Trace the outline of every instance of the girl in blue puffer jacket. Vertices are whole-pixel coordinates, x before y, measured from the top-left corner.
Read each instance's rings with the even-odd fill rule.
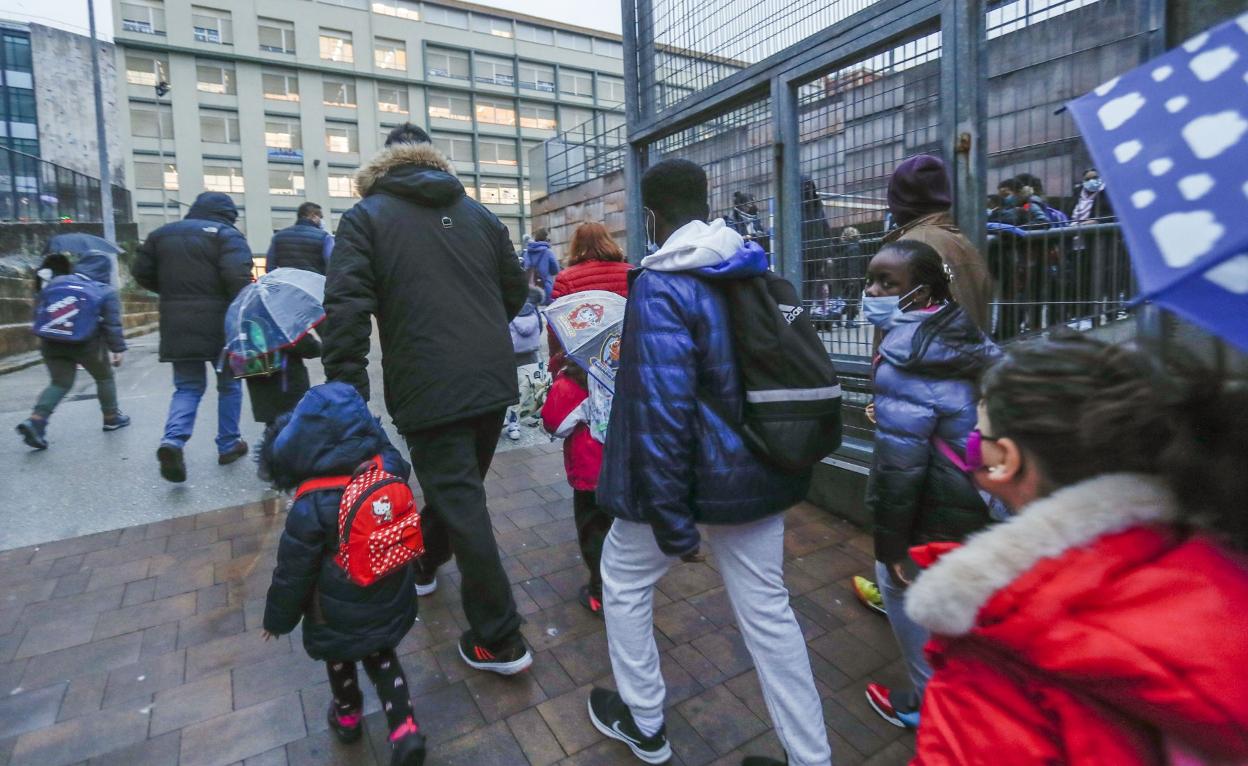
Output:
[[[867,699],[881,716],[898,727],[916,728],[923,689],[932,672],[922,653],[928,634],[904,614],[904,590],[917,572],[907,550],[916,544],[960,540],[989,523],[989,509],[968,476],[935,447],[939,439],[960,453],[977,421],[977,379],[1000,352],[951,296],[950,276],[940,255],[927,243],[903,239],[885,246],[868,266],[862,313],[884,334],[873,364],[876,426],[873,467],[868,482],[866,504],[873,517],[876,571],[884,606],[906,663],[913,689],[892,691],[875,683],[867,686]]]
[[[425,756],[425,740],[414,719],[409,689],[395,649],[416,620],[415,575],[411,564],[367,586],[355,585],[333,558],[338,546],[340,489],[307,493],[292,504],[279,545],[277,564],[268,593],[263,623],[265,640],[289,633],[303,620],[303,645],[311,658],[325,662],[332,695],[327,715],[330,728],[343,743],[357,742],[362,732],[362,698],[355,666],[360,661],[376,689],[388,721],[392,751],[391,766],[420,766]],[[314,477],[349,476],[363,463],[380,454],[386,471],[406,480],[411,471],[353,386],[331,382],[311,389],[291,414],[281,416],[273,426],[260,457],[278,489],[292,489]]]

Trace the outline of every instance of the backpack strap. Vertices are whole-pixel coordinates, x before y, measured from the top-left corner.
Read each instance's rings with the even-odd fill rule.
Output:
[[[308,480],[300,484],[293,499],[298,500],[311,492],[334,490],[345,490],[350,483],[353,477],[349,476],[337,476],[333,477],[321,477]]]

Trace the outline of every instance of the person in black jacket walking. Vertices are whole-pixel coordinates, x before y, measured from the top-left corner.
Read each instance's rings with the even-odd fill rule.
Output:
[[[139,249],[132,275],[141,286],[160,295],[160,361],[173,363],[174,390],[164,435],[157,453],[162,477],[173,483],[187,480],[183,449],[191,437],[197,410],[207,385],[206,363],[216,362],[225,344],[224,317],[230,302],[252,278],[252,254],[243,234],[233,225],[238,215],[234,201],[224,193],[208,192],[200,194],[183,220],[167,224],[153,231]],[[217,374],[218,408],[218,462],[222,465],[233,463],[249,451],[239,432],[242,397],[241,385],[228,371]]]
[[[305,202],[298,207],[296,224],[274,233],[266,255],[266,273],[282,267],[307,270],[324,275],[334,246],[334,236],[322,228],[323,214],[322,208],[315,202]]]
[[[462,578],[463,605],[471,628],[460,639],[460,655],[472,667],[506,675],[529,667],[532,657],[519,633],[520,620],[492,530],[483,482],[499,438],[506,408],[519,400],[508,322],[524,305],[527,295],[526,277],[515,257],[506,226],[466,194],[447,159],[433,147],[426,132],[408,123],[392,131],[382,152],[357,174],[357,185],[363,199],[341,218],[326,283],[323,363],[329,380],[351,383],[367,400],[370,391],[367,364],[373,315],[379,324],[386,407],[410,447],[412,463],[428,504],[423,517],[426,550],[416,593],[427,595],[436,588],[436,569],[455,553]]]

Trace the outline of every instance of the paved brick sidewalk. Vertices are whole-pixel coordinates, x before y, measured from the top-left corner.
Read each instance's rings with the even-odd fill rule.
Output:
[[[0,553],[0,766],[277,766],[389,764],[384,723],[370,688],[367,693],[366,741],[346,749],[333,741],[323,720],[329,692],[322,665],[305,657],[297,634],[265,644],[258,633],[285,501],[271,501]],[[458,600],[458,574],[445,571],[438,594],[422,601],[420,621],[399,647],[422,726],[433,742],[428,765],[636,764],[622,745],[602,739],[587,721],[584,705],[591,684],[611,684],[603,627],[574,601],[584,578],[557,444],[500,454],[488,482],[494,523],[536,660],[531,671],[507,680],[467,669],[457,657],[455,640],[466,625]],[[786,570],[793,601],[805,628],[837,764],[903,764],[911,753],[912,738],[875,717],[862,696],[864,678],[895,682],[903,675],[886,621],[855,604],[847,578],[870,569],[870,538],[812,506],[789,511]],[[744,753],[779,753],[752,668],[713,564],[682,564],[661,582],[655,617],[669,691],[668,725],[678,765],[737,765]]]

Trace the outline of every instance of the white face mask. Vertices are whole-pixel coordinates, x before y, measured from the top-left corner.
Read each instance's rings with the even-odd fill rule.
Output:
[[[924,287],[920,285],[902,296],[880,296],[874,297],[863,294],[862,299],[862,311],[866,319],[873,325],[884,331],[891,329],[896,321],[914,301],[906,302],[903,308],[902,302]]]

